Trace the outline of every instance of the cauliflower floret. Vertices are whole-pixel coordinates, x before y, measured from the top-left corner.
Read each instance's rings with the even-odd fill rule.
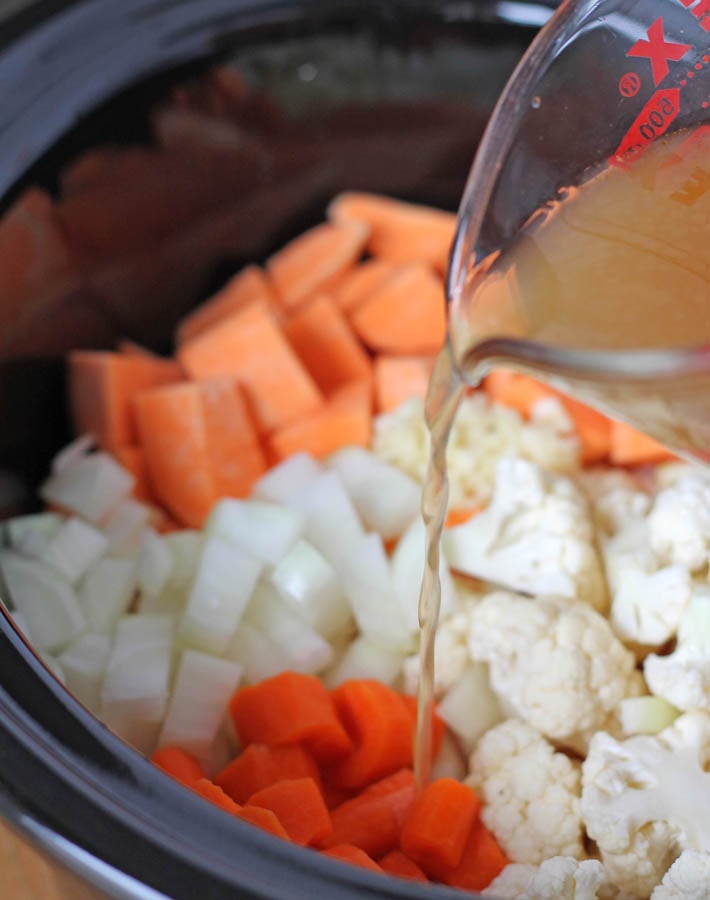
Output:
[[[673,725],[656,736],[636,736],[620,742],[601,732],[593,738],[587,758],[583,764],[582,815],[589,835],[597,844],[610,879],[622,890],[635,897],[647,898],[682,849],[710,852],[710,774],[704,771],[710,757],[710,716],[699,711],[680,716]]]
[[[483,804],[481,815],[485,825],[492,831],[508,857],[515,862],[538,864],[552,856],[584,857],[583,828],[580,809],[580,766],[564,754],[556,751],[538,731],[522,721],[511,719],[489,730],[479,741],[470,758],[470,774],[466,781],[478,792]]]
[[[678,858],[665,875],[660,885],[655,888],[651,896],[651,900],[707,900],[710,893],[710,854],[686,850]]]
[[[527,422],[514,410],[490,402],[484,394],[476,393],[463,399],[453,425],[447,450],[450,502],[453,507],[485,504],[490,498],[495,466],[502,456],[515,455],[532,460],[553,471],[570,472],[578,466],[579,449],[572,425],[562,408],[553,417],[548,404]],[[420,399],[412,399],[390,413],[377,417],[374,424],[373,448],[376,453],[421,482],[425,477],[429,456],[429,434],[425,423],[423,403]]]
[[[472,609],[468,648],[473,659],[489,662],[492,687],[505,706],[551,739],[561,741],[586,730],[601,728],[621,699],[638,690],[638,677],[633,656],[614,635],[607,621],[587,604],[570,602],[556,597],[542,597],[530,600],[505,592],[494,592]]]
[[[595,860],[578,861],[577,859],[558,856],[544,861],[539,867],[521,864],[508,865],[483,893],[483,897],[494,897],[503,900],[596,900],[600,897],[599,890],[604,884],[606,876],[602,864]]]
[[[701,709],[710,710],[710,588],[700,587],[694,591],[692,598],[678,629],[678,641],[675,651],[667,656],[649,655],[644,662],[644,675],[652,693],[665,699],[681,710]]]
[[[659,492],[656,497],[649,518],[650,545],[664,564],[677,564],[694,573],[706,568],[710,553],[710,478],[701,471],[692,471],[674,483]]]
[[[606,588],[594,539],[594,530],[587,502],[575,484],[568,478],[546,472],[534,463],[521,459],[505,458],[497,464],[493,499],[487,508],[464,524],[447,530],[444,535],[443,543],[451,568],[516,590],[531,593],[547,593],[584,601],[603,612],[608,605]]]

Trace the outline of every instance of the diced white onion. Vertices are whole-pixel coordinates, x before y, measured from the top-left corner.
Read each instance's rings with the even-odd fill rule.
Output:
[[[89,434],[85,434],[78,437],[56,454],[51,463],[51,470],[52,474],[57,474],[68,468],[86,457],[92,451],[95,446],[95,441],[93,436]]]
[[[116,506],[130,495],[134,485],[134,477],[119,465],[111,456],[101,451],[84,457],[53,474],[41,487],[40,494],[46,502],[75,513],[92,522],[98,523],[105,519]]]
[[[173,563],[170,576],[170,584],[177,588],[189,588],[194,580],[198,567],[204,545],[205,538],[201,532],[187,529],[170,533],[161,538],[171,552]]]
[[[104,554],[108,547],[108,539],[97,529],[76,517],[71,517],[65,521],[57,532],[45,545],[42,561],[54,567],[72,584],[76,584],[92,564]]]
[[[311,544],[304,540],[298,540],[283,557],[271,574],[271,581],[281,597],[298,616],[325,638],[329,640],[350,630],[352,619],[351,610],[334,568]]]
[[[284,602],[268,582],[259,582],[245,615],[245,621],[263,633],[282,650],[288,661],[287,669],[306,674],[316,674],[328,666],[333,658],[332,647],[320,635],[301,620]]]
[[[305,519],[302,513],[287,507],[268,502],[231,499],[226,499],[219,502],[213,507],[206,524],[205,529],[208,536],[217,536],[247,550],[260,560],[271,565],[275,565],[303,533],[305,528]]]
[[[109,548],[108,552],[115,556],[123,556],[134,557],[140,552],[143,536],[149,524],[152,514],[150,507],[132,498],[128,498],[119,503],[106,519],[103,524],[103,530],[109,540]]]
[[[255,498],[278,503],[285,503],[319,475],[323,472],[323,467],[313,457],[306,453],[298,453],[291,456],[271,469],[255,483],[252,493]]]
[[[18,551],[27,555],[40,555],[49,540],[56,535],[64,521],[64,517],[56,513],[44,512],[11,518],[5,524],[8,539],[11,546]]]
[[[392,572],[395,592],[403,613],[406,626],[410,631],[417,631],[419,627],[418,612],[419,597],[425,565],[425,529],[422,519],[417,517],[399,541],[392,556]],[[456,592],[448,565],[442,551],[439,574],[441,582],[441,606],[440,615],[442,619],[451,612],[456,604]]]
[[[143,534],[138,560],[137,578],[138,586],[143,596],[153,598],[158,596],[163,590],[173,570],[175,563],[170,547],[161,536],[152,529],[146,529]]]
[[[408,629],[395,595],[389,563],[380,535],[369,534],[352,543],[340,562],[340,574],[345,592],[360,630],[372,640],[392,650],[405,652],[413,646],[414,630]]]
[[[638,734],[655,735],[671,725],[680,714],[679,710],[664,698],[656,696],[626,697],[619,702],[618,713],[622,732],[626,737]]]
[[[66,686],[75,696],[82,703],[93,713],[98,712],[102,685],[112,646],[112,639],[108,635],[85,633],[78,638],[59,656],[58,661],[62,669]]]
[[[87,620],[90,631],[100,634],[109,634],[113,632],[120,618],[127,612],[136,588],[136,563],[132,560],[108,557],[99,560],[90,567],[78,589],[78,598]]]
[[[202,759],[207,759],[218,732],[229,700],[242,677],[242,667],[234,662],[213,657],[196,651],[186,650],[182,655],[167,712],[158,742],[159,746],[176,745]]]
[[[211,537],[205,543],[195,581],[192,587],[181,625],[180,636],[186,646],[219,656],[226,650],[244,612],[263,567],[263,563],[247,551],[219,537]]]
[[[64,647],[86,627],[86,620],[72,586],[53,568],[39,561],[24,557],[11,550],[3,550],[0,554],[0,569],[8,590],[9,597],[5,597],[6,604],[14,607],[24,616],[35,644],[42,649],[56,651]]]
[[[100,713],[104,722],[137,750],[147,755],[154,750],[168,703],[175,619],[168,615],[126,615],[118,624],[101,692]]]
[[[405,531],[419,512],[421,497],[421,488],[416,481],[372,452],[360,447],[348,447],[336,452],[327,462],[339,475],[366,529],[380,534],[385,540],[397,537]]]
[[[431,779],[450,778],[461,782],[467,776],[467,768],[466,761],[454,737],[448,733],[444,733],[439,752],[434,760],[431,771]]]
[[[373,679],[391,686],[398,677],[403,659],[403,655],[373,642],[364,636],[360,636],[351,643],[335,667],[328,672],[325,678],[325,682],[328,688],[332,689],[351,679]]]
[[[240,664],[243,668],[246,681],[251,684],[255,684],[289,669],[290,665],[290,658],[285,650],[266,635],[246,621],[242,620],[236,633],[233,638],[227,651],[227,657]]]
[[[356,511],[338,475],[334,472],[326,472],[311,481],[299,492],[288,499],[288,504],[304,513],[306,518],[306,527],[305,536],[337,569],[340,558],[363,536],[364,532]]]
[[[490,686],[487,663],[473,663],[444,697],[438,707],[439,714],[461,741],[465,751],[470,751],[479,737],[489,729],[503,720],[504,716],[497,699]]]

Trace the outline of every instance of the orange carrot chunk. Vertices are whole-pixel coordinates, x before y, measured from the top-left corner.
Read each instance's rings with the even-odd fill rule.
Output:
[[[182,319],[178,326],[176,340],[178,346],[208,330],[255,300],[270,304],[274,303],[273,290],[264,272],[259,267],[252,265],[246,267],[231,279],[221,290]]]
[[[417,397],[424,400],[428,389],[429,380],[433,369],[433,357],[422,356],[416,357],[402,357],[382,355],[375,359],[374,370],[376,408],[378,412],[388,412],[398,407],[407,400]]]
[[[338,714],[353,744],[352,752],[332,766],[326,774],[326,780],[340,787],[355,790],[360,789],[385,776],[412,764],[412,722],[411,715],[401,696],[390,688],[376,681],[363,679],[346,682],[333,691],[331,695]]]
[[[383,857],[379,859],[379,865],[384,871],[393,876],[423,882],[428,882],[428,878],[419,866],[412,860],[399,850],[392,850]]]
[[[341,844],[323,851],[324,855],[376,872],[383,872],[382,868],[367,855],[364,851],[357,847],[345,844]]]
[[[166,746],[155,750],[151,757],[151,762],[164,772],[183,784],[192,787],[199,781],[206,778],[207,774],[201,764],[195,757],[178,747],[172,746]]]
[[[480,802],[472,788],[452,778],[442,778],[431,782],[416,799],[409,817],[402,830],[400,841],[401,849],[430,876],[455,867],[460,863],[471,829],[480,811]]]
[[[239,814],[239,818],[275,836],[287,841],[291,840],[286,830],[280,822],[276,815],[271,810],[257,806],[252,806],[246,805],[241,810]]]
[[[327,838],[332,830],[331,818],[318,786],[312,777],[293,779],[284,779],[254,793],[249,799],[248,804],[272,810],[292,840],[301,846],[314,845]]]
[[[369,357],[353,333],[347,321],[332,300],[327,295],[320,295],[300,308],[282,325],[285,335],[318,386],[326,396],[352,381],[372,378],[372,369]]]
[[[481,821],[477,819],[471,830],[459,863],[455,868],[443,874],[442,879],[449,886],[469,891],[483,891],[498,876],[508,863],[507,859],[494,838]]]
[[[376,258],[362,262],[345,275],[332,293],[336,305],[346,314],[352,312],[369,294],[373,290],[381,285],[395,271],[396,267],[392,262]]]
[[[657,441],[647,435],[624,423],[613,421],[611,427],[610,462],[615,465],[639,465],[662,462],[674,459],[674,454]]]
[[[456,218],[455,214],[424,206],[411,204],[374,194],[358,192],[347,192],[336,197],[329,206],[328,217],[333,222],[362,222],[367,224],[371,230],[367,248],[372,255],[396,262],[422,261],[429,264],[442,274],[446,271],[450,249],[456,229]]]
[[[136,357],[144,359],[160,360],[161,358],[158,354],[154,353],[141,345],[127,339],[125,340],[120,340],[117,345],[116,350],[119,354],[130,357]]]
[[[149,504],[155,503],[156,499],[155,494],[151,487],[149,474],[144,452],[140,446],[119,446],[113,448],[111,452],[118,463],[125,469],[130,472],[134,479],[133,495],[138,499]]]
[[[91,433],[102,447],[109,450],[119,446],[137,444],[138,438],[132,405],[133,397],[141,390],[180,381],[182,377],[179,367],[171,361],[143,356],[94,351],[74,351],[69,354],[69,399],[72,417],[77,433]]]
[[[535,404],[543,399],[557,396],[556,392],[548,386],[523,374],[507,370],[494,370],[486,378],[484,384],[485,391],[492,401],[516,410],[525,418],[529,418]]]
[[[421,262],[404,265],[380,286],[374,290],[357,306],[350,318],[353,329],[367,347],[375,352],[402,355],[436,353],[443,344],[446,331],[446,316],[444,290],[441,278]]]
[[[260,433],[270,432],[317,410],[323,401],[319,390],[280,330],[270,309],[264,302],[256,300],[185,343],[178,349],[178,358],[191,378],[198,381],[227,376],[238,378],[245,389],[249,403],[254,413]]]
[[[210,464],[201,393],[198,385],[185,383],[142,392],[135,397],[136,419],[151,482],[157,496],[176,519],[190,527],[201,527],[209,511],[220,495]]]
[[[401,830],[410,813],[416,794],[415,781],[413,771],[406,767],[368,786],[362,793],[362,797],[383,799],[393,812],[397,823],[398,831]]]
[[[369,446],[372,432],[371,387],[369,381],[358,381],[345,386],[331,396],[327,404],[319,411],[279,430],[270,436],[267,443],[273,461],[280,461],[298,452],[306,452],[317,458],[323,458],[343,446]]]
[[[201,778],[191,786],[193,790],[205,799],[227,812],[235,815],[239,815],[241,811],[241,807],[236,803],[220,788],[207,778]]]
[[[254,685],[242,688],[235,693],[230,701],[230,710],[238,736],[243,746],[253,743],[261,743],[273,745],[303,744],[320,764],[342,757],[352,749],[352,743],[338,717],[333,701],[322,682],[317,677],[293,672],[285,672]]]
[[[573,422],[575,430],[580,442],[582,464],[587,465],[605,461],[609,455],[612,438],[612,421],[601,413],[569,397],[560,395],[561,402]]]
[[[266,268],[273,284],[280,306],[285,310],[292,310],[318,292],[329,290],[354,264],[361,255],[369,234],[369,228],[361,223],[351,223],[341,224],[323,223],[298,236],[275,254],[267,261]]]
[[[320,775],[314,758],[306,749],[299,745],[271,746],[253,743],[249,746],[213,779],[237,803],[245,803],[252,794],[281,780],[305,777],[311,777],[320,785]]]

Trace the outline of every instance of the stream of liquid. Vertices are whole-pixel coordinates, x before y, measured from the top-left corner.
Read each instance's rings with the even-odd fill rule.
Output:
[[[547,364],[544,371],[557,385],[606,412],[625,419],[687,457],[710,461],[710,126],[694,131],[659,140],[628,167],[607,167],[532,218],[512,244],[492,264],[475,273],[450,314],[449,337],[434,369],[426,403],[426,417],[431,435],[431,457],[421,505],[426,527],[426,563],[419,603],[421,636],[415,771],[419,786],[427,784],[431,763],[431,722],[434,676],[434,642],[440,605],[439,550],[448,497],[445,445],[466,383],[475,385],[491,363],[485,348],[495,338],[532,341],[553,349],[608,351],[695,349],[708,374],[669,369],[662,378],[640,380],[632,365],[627,376],[611,379],[593,373],[582,376]],[[502,361],[497,352],[495,360],[535,372],[535,366],[510,354]]]

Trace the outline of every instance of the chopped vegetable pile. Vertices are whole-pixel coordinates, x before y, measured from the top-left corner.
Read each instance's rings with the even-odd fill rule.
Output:
[[[417,601],[425,554],[419,500],[429,448],[422,403],[432,363],[445,331],[442,278],[454,222],[450,214],[354,192],[334,199],[325,222],[291,242],[262,266],[249,266],[177,326],[175,359],[166,360],[128,342],[109,352],[77,350],[69,356],[70,402],[78,439],[58,455],[40,492],[47,510],[8,521],[0,563],[16,623],[66,687],[110,727],[172,777],[222,810],[288,841],[373,871],[521,900],[660,900],[705,898],[710,884],[710,476],[678,462],[651,440],[520,374],[498,370],[464,399],[449,446],[452,503],[443,540],[441,621],[436,640],[434,780],[417,795],[412,772],[418,637]]]

